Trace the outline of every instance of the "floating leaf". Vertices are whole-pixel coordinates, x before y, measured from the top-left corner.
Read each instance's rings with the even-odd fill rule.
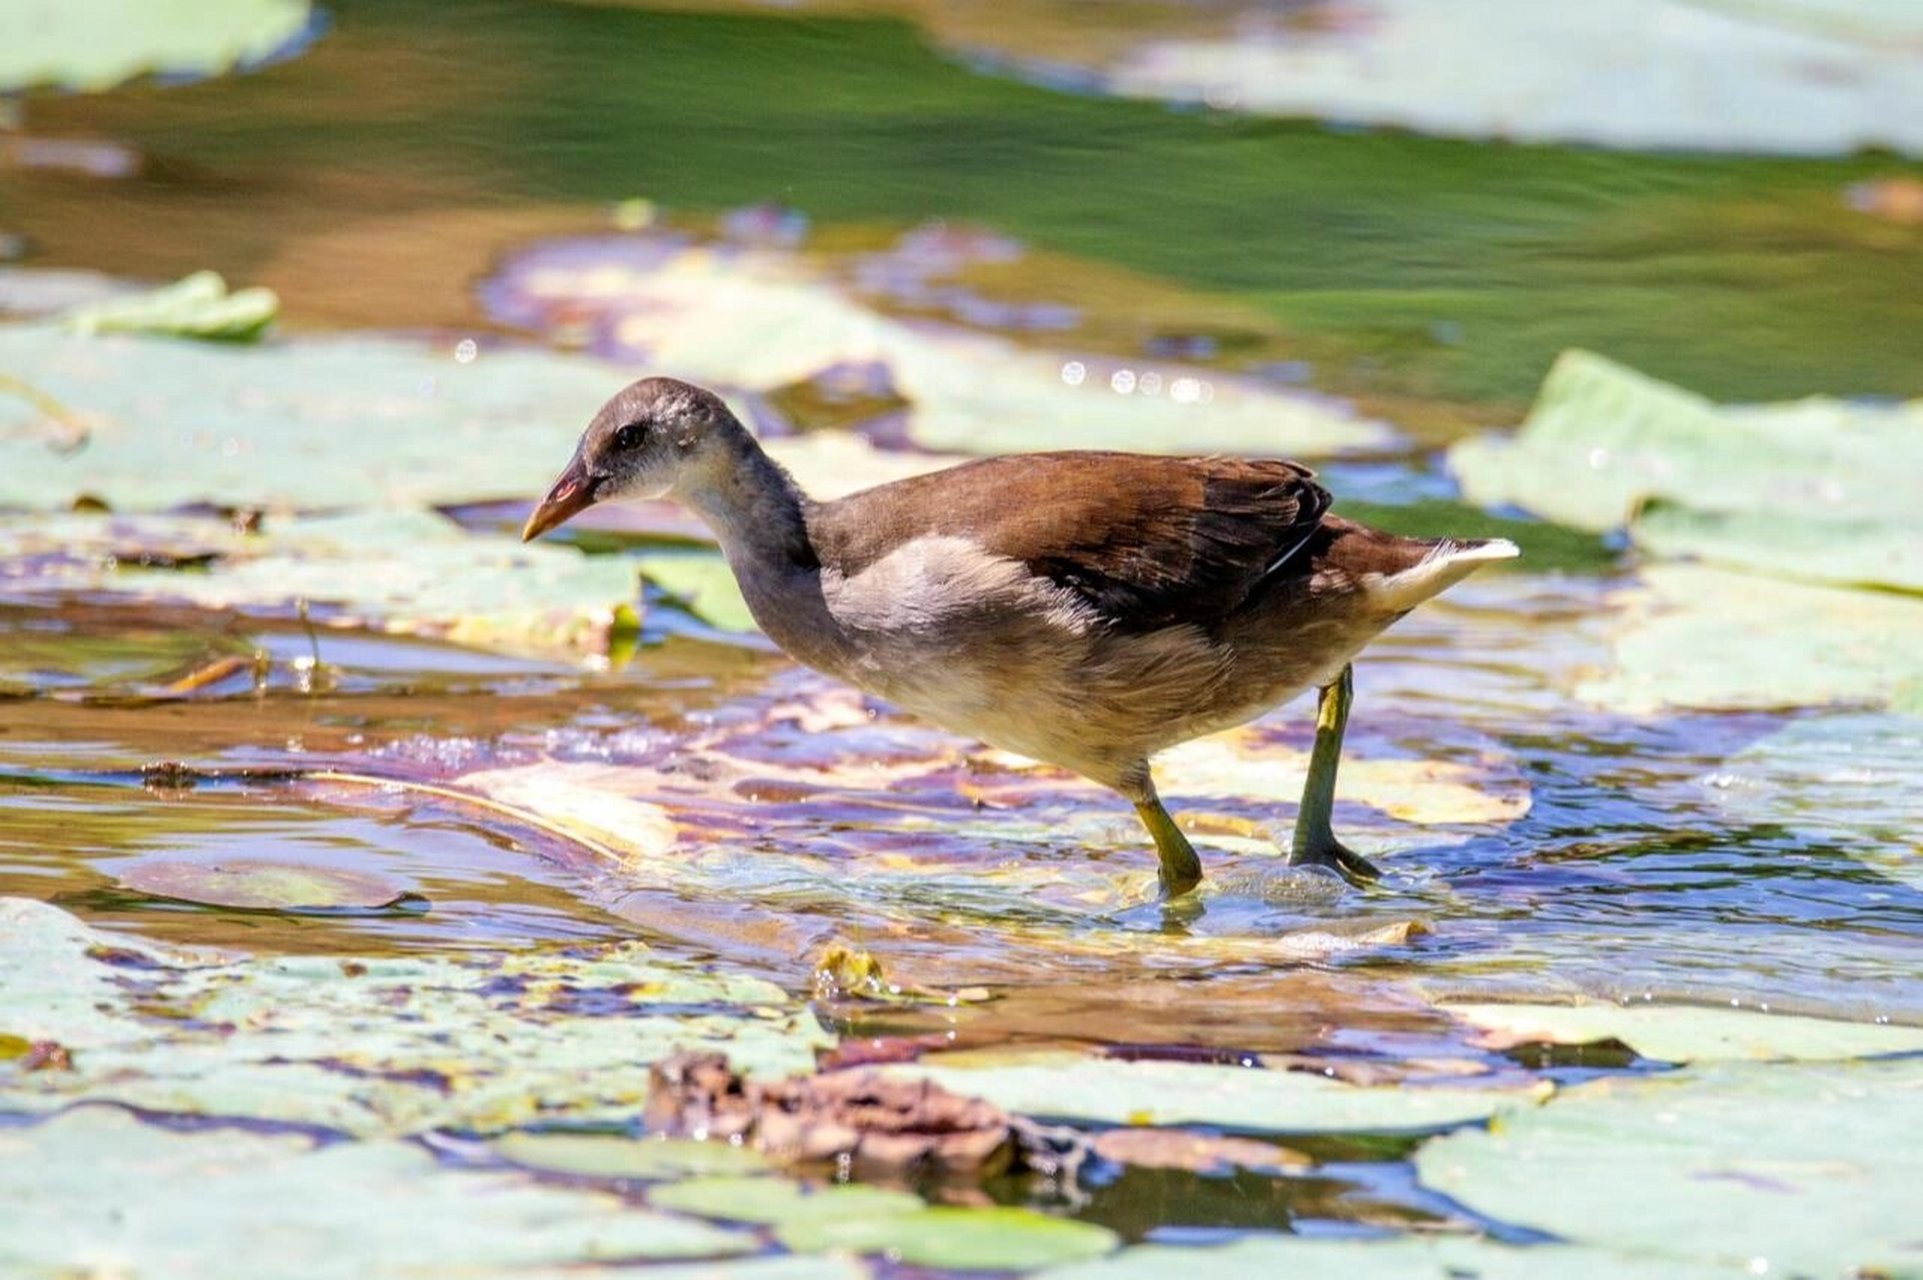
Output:
[[[650,1193],[650,1203],[662,1208],[732,1221],[771,1225],[826,1220],[868,1219],[905,1213],[919,1213],[925,1208],[921,1198],[910,1193],[861,1184],[810,1185],[773,1177],[712,1177],[694,1179],[659,1188]]]
[[[0,92],[45,85],[85,91],[102,91],[133,77],[152,73],[176,76],[218,73],[270,56],[300,35],[311,21],[307,0],[138,0],[26,0],[11,9],[9,37],[0,47]]]
[[[1734,1060],[1833,1060],[1884,1054],[1923,1052],[1923,1028],[1861,1023],[1701,1007],[1601,1004],[1577,1005],[1507,1004],[1446,1005],[1447,1011],[1485,1030],[1487,1044],[1500,1048],[1529,1043],[1584,1044],[1607,1039],[1623,1041],[1644,1058],[1675,1062]]]
[[[721,630],[734,631],[753,631],[758,628],[728,564],[718,556],[695,554],[657,554],[641,557],[638,562],[641,574],[702,619]]]
[[[647,1097],[650,1063],[683,1048],[714,1048],[743,1069],[782,1075],[808,1070],[828,1039],[812,1018],[772,985],[657,959],[633,943],[403,958],[303,956],[231,960],[199,956],[91,929],[53,906],[20,899],[0,899],[0,1032],[31,1040],[52,1039],[75,1050],[73,1071],[19,1073],[0,1062],[0,1109],[45,1111],[80,1101],[114,1101],[155,1111],[287,1121],[363,1135],[404,1134],[445,1127],[492,1131],[530,1123],[627,1119]],[[141,973],[137,990],[121,981],[130,965]]]
[[[1639,549],[1662,558],[1692,558],[1778,576],[1849,586],[1881,587],[1923,593],[1923,520],[1838,518],[1811,521],[1778,508],[1734,513],[1705,511],[1665,499],[1648,501],[1634,517],[1630,534]]]
[[[372,911],[395,905],[408,892],[404,886],[383,876],[337,868],[237,858],[213,863],[174,859],[151,859],[127,866],[117,874],[121,883],[132,890],[152,896],[221,907],[298,912]]]
[[[83,335],[113,332],[132,332],[229,341],[257,340],[278,315],[279,299],[272,290],[257,287],[229,293],[225,280],[216,272],[201,271],[170,285],[141,294],[88,304],[67,312],[63,319],[68,328]]]
[[[1830,1066],[1749,1065],[1696,1068],[1660,1076],[1608,1079],[1573,1088],[1543,1107],[1504,1113],[1486,1130],[1466,1130],[1431,1141],[1416,1153],[1422,1183],[1498,1220],[1633,1254],[1748,1268],[1754,1274],[1912,1274],[1923,1268],[1923,1252],[1910,1203],[1893,1189],[1915,1186],[1923,1174],[1923,1059]]]
[[[1602,6],[1553,17],[1531,6],[1488,5],[1445,14],[1418,0],[1374,0],[1362,21],[1308,19],[1268,38],[1237,32],[1149,40],[1105,68],[1095,82],[1110,92],[1289,117],[1313,117],[1464,137],[1587,143],[1631,149],[1839,154],[1874,145],[1923,150],[1923,97],[1914,74],[1919,25],[1903,7],[1871,0],[1828,0],[1820,4],[1742,0],[1696,7],[1674,21],[1649,20],[1668,11],[1654,5]],[[1703,68],[1714,65],[1717,93],[1702,93]],[[1829,75],[1810,76],[1812,65],[1824,65]]]
[[[649,1212],[599,1191],[541,1185],[515,1173],[451,1169],[420,1146],[395,1140],[317,1145],[308,1137],[224,1128],[170,1129],[149,1125],[115,1108],[84,1106],[35,1124],[0,1127],[0,1193],[14,1220],[0,1238],[0,1272],[40,1275],[93,1274],[105,1266],[141,1275],[191,1276],[227,1273],[241,1257],[248,1275],[275,1280],[407,1274],[508,1275],[529,1268],[615,1260],[710,1258],[755,1251],[754,1238],[700,1222]]]
[[[652,1181],[751,1172],[769,1168],[768,1161],[752,1150],[727,1143],[668,1138],[637,1138],[604,1134],[522,1131],[501,1136],[491,1144],[496,1153],[518,1165],[544,1171],[594,1178],[647,1180]]]
[[[1258,1276],[1341,1276],[1345,1280],[1538,1280],[1546,1275],[1561,1280],[1730,1280],[1732,1270],[1629,1255],[1604,1249],[1546,1244],[1523,1247],[1465,1238],[1369,1240],[1304,1238],[1300,1235],[1261,1235],[1198,1248],[1156,1244],[1131,1247],[1107,1259],[1049,1269],[1045,1280],[1153,1280],[1199,1273]]]
[[[16,585],[63,592],[83,591],[147,600],[188,602],[204,608],[290,615],[302,601],[326,621],[440,637],[480,647],[541,654],[605,653],[635,626],[636,569],[620,557],[590,557],[563,546],[523,545],[515,538],[466,533],[433,512],[370,511],[274,520],[263,534],[238,533],[224,522],[176,515],[0,517],[0,567]],[[140,566],[145,548],[197,548],[212,561],[196,573]]]
[[[1727,409],[1586,352],[1569,351],[1552,368],[1525,425],[1512,440],[1467,440],[1450,450],[1449,461],[1470,500],[1485,504],[1513,503],[1579,528],[1605,530],[1627,525],[1638,547],[1663,556],[1696,556],[1766,573],[1840,583],[1923,589],[1923,519],[1906,495],[1923,489],[1923,404],[1870,406],[1815,399],[1787,405]]]
[[[959,1270],[1022,1270],[1101,1256],[1112,1251],[1119,1243],[1112,1232],[1092,1224],[1046,1216],[1023,1209],[1001,1207],[977,1209],[938,1207],[911,1213],[891,1213],[874,1216],[804,1217],[787,1220],[776,1229],[777,1238],[788,1248],[803,1252],[842,1251],[883,1254],[908,1265]]]
[[[1012,1112],[1031,1116],[1134,1125],[1213,1125],[1252,1133],[1430,1132],[1480,1120],[1517,1100],[1513,1091],[1443,1087],[1359,1087],[1307,1072],[1152,1061],[1122,1061],[1065,1053],[1028,1053],[1000,1066],[995,1053],[969,1054],[967,1065],[945,1065],[940,1054],[916,1064],[883,1067],[885,1075],[931,1080],[960,1094],[983,1097]]]
[[[1062,448],[1318,455],[1382,448],[1394,439],[1387,426],[1358,417],[1336,401],[1204,368],[1158,362],[1108,360],[1029,348],[996,336],[900,321],[859,302],[798,255],[763,249],[715,252],[667,244],[639,259],[630,238],[538,247],[530,264],[510,263],[493,287],[498,298],[511,286],[527,294],[512,301],[524,323],[551,307],[576,322],[584,310],[605,325],[618,349],[646,352],[652,363],[698,379],[772,392],[808,380],[823,369],[846,363],[882,365],[894,393],[906,399],[906,433],[917,445],[933,451],[983,453]]]
[[[1617,594],[1610,670],[1578,685],[1577,695],[1602,707],[1634,715],[1672,708],[1731,709],[1856,704],[1888,705],[1923,683],[1923,601],[1903,596],[1797,584],[1692,565],[1654,565],[1642,571],[1639,584]]]

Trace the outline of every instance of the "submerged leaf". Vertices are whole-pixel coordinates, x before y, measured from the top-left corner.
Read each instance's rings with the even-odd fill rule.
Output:
[[[910,1213],[891,1213],[874,1216],[793,1217],[776,1228],[777,1239],[788,1248],[805,1252],[832,1250],[882,1254],[914,1266],[960,1270],[1022,1270],[1101,1256],[1118,1246],[1115,1235],[1103,1227],[1007,1207],[976,1209],[937,1207]]]
[[[1631,1005],[1451,1004],[1447,1011],[1485,1030],[1485,1043],[1498,1048],[1531,1043],[1582,1044],[1611,1039],[1626,1043],[1642,1057],[1673,1062],[1736,1060],[1834,1060],[1885,1054],[1923,1052],[1923,1028],[1860,1023],[1702,1007]]]
[[[1337,1277],[1347,1280],[1613,1280],[1731,1280],[1730,1268],[1689,1265],[1670,1258],[1640,1257],[1605,1249],[1555,1244],[1520,1246],[1465,1238],[1327,1239],[1267,1233],[1218,1244],[1185,1247],[1162,1244],[1137,1245],[1104,1260],[1049,1269],[1044,1280],[1162,1280],[1166,1277],[1211,1274],[1236,1276]]]
[[[584,1177],[611,1179],[662,1180],[753,1172],[770,1168],[768,1161],[751,1149],[726,1143],[662,1137],[635,1138],[617,1135],[547,1131],[517,1131],[496,1139],[490,1144],[497,1154],[517,1165],[538,1170]]]
[[[919,1197],[907,1192],[858,1184],[813,1186],[775,1177],[709,1177],[680,1182],[656,1189],[649,1195],[651,1205],[728,1221],[773,1225],[805,1220],[867,1218],[919,1212],[925,1207]]]
[[[1923,1249],[1909,1204],[1891,1189],[1915,1186],[1923,1175],[1923,1059],[1831,1065],[1750,1065],[1695,1068],[1653,1077],[1605,1079],[1569,1090],[1543,1107],[1504,1113],[1486,1130],[1465,1130],[1424,1144],[1416,1158],[1423,1183],[1499,1220],[1554,1233],[1575,1242],[1694,1263],[1748,1266],[1753,1274],[1911,1274],[1923,1267]]]
[[[998,1065],[996,1053],[967,1054],[966,1064],[945,1065],[941,1054],[882,1070],[892,1077],[930,1080],[956,1092],[983,1097],[1011,1111],[1032,1116],[1136,1125],[1213,1124],[1240,1131],[1281,1133],[1426,1132],[1481,1120],[1518,1100],[1514,1091],[1444,1087],[1360,1087],[1305,1072],[1153,1061],[1120,1061],[1067,1053],[1010,1054],[1008,1065]]]
[[[393,905],[409,892],[404,886],[381,876],[344,869],[235,858],[215,864],[175,859],[152,859],[133,864],[118,872],[119,882],[141,894],[203,904],[254,910],[305,911],[375,910]]]

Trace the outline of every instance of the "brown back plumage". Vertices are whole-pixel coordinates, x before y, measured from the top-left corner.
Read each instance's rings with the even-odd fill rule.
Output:
[[[852,576],[917,536],[964,537],[993,554],[1020,561],[1035,573],[1076,592],[1117,628],[1146,632],[1184,621],[1212,630],[1304,551],[1331,499],[1307,468],[1288,461],[1169,457],[1090,451],[994,457],[872,489],[810,509],[808,530],[824,566]]]

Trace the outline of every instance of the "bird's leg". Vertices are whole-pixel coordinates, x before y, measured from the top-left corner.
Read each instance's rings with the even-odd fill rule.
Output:
[[[1333,799],[1342,741],[1353,696],[1352,668],[1346,665],[1335,681],[1319,690],[1315,739],[1288,860],[1291,866],[1327,865],[1352,882],[1375,881],[1382,875],[1373,864],[1338,841],[1332,830]]]
[[[1202,867],[1197,853],[1162,804],[1152,785],[1145,781],[1130,796],[1142,821],[1156,843],[1159,857],[1159,881],[1163,897],[1170,900],[1194,889],[1202,880]]]

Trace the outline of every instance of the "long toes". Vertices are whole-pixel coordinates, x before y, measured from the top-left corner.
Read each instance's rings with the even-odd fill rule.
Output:
[[[1335,871],[1350,883],[1360,885],[1374,882],[1382,879],[1382,872],[1372,862],[1338,842],[1331,840],[1325,844],[1292,850],[1287,863],[1292,866],[1322,866]]]

